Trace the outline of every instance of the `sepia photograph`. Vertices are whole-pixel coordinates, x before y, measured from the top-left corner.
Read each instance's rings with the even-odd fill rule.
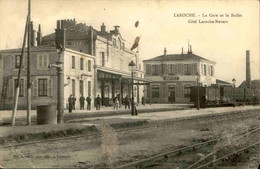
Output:
[[[239,1],[235,0],[112,0],[0,0],[0,168],[76,168],[99,169],[224,169],[260,169],[260,28],[260,0]]]

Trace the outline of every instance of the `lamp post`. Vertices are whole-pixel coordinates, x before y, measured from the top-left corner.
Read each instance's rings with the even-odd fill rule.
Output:
[[[233,85],[233,105],[235,108],[235,85],[236,81],[233,77],[232,81]]]
[[[57,51],[59,55],[59,60],[55,63],[57,64],[50,64],[48,68],[55,67],[57,71],[57,112],[58,110],[57,118],[57,122],[59,123],[63,123],[63,119],[64,105],[64,85],[63,68],[63,62],[61,58],[61,54],[64,50],[64,48],[60,45],[57,49]],[[70,77],[69,79],[66,80],[70,80]]]
[[[133,59],[129,64],[130,69],[132,74],[132,100],[131,105],[132,103],[131,110],[131,115],[137,115],[135,111],[134,98],[134,81],[133,77],[136,65],[133,61]]]
[[[199,74],[197,71],[196,75],[197,83],[197,110],[201,109],[200,108],[200,98],[199,93],[200,95],[200,91],[199,86],[200,88],[199,81]]]

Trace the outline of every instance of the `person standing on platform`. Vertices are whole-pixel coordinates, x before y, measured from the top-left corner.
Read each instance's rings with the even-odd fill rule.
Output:
[[[145,105],[145,99],[143,95],[142,100],[142,104]]]
[[[85,98],[82,94],[79,100],[80,102],[80,110],[84,110],[84,108]]]
[[[73,100],[72,95],[70,95],[69,99],[68,97],[69,109],[69,113],[72,113],[73,103],[72,98]]]
[[[129,110],[130,108],[130,104],[128,96],[128,94],[125,98],[125,109],[127,109],[127,106]]]
[[[98,94],[98,97],[96,99],[96,110],[100,110],[101,100],[100,96]]]
[[[91,110],[91,97],[89,95],[86,99],[87,103],[87,110]]]
[[[75,109],[75,105],[77,98],[76,100],[75,95],[72,96],[73,109],[74,111]]]

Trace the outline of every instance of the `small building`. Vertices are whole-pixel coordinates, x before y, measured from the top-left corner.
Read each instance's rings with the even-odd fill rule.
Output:
[[[65,48],[61,55],[58,54],[55,47],[45,46],[40,46],[31,48],[31,71],[32,93],[32,108],[35,109],[37,105],[44,105],[52,103],[57,103],[57,72],[56,68],[49,68],[49,64],[56,64],[60,56],[62,61],[64,61],[64,67],[63,71],[64,79],[64,102],[65,108],[68,107],[68,100],[66,99],[71,94],[75,95],[78,99],[80,95],[86,96],[91,95],[93,98],[93,93],[94,69],[93,71],[94,56],[89,55],[84,53]],[[21,49],[11,49],[9,50],[4,50],[0,51],[0,57],[2,61],[0,64],[3,68],[2,77],[0,88],[1,94],[3,91],[3,82],[6,81],[7,83],[7,91],[5,101],[5,109],[11,109],[14,103],[15,93],[15,87],[17,82],[17,78],[20,61]],[[19,99],[18,109],[25,109],[27,102],[26,95],[27,97],[27,50],[25,50],[23,65],[21,75]],[[71,60],[72,57],[75,60]],[[79,104],[76,105],[78,108]]]
[[[146,97],[151,98],[151,103],[175,103],[173,102],[182,103],[186,103],[190,102],[190,87],[197,85],[197,80],[203,86],[209,86],[212,84],[216,84],[216,79],[214,73],[216,63],[192,53],[191,47],[190,46],[187,54],[182,53],[180,54],[167,54],[164,48],[164,54],[144,61],[145,72],[145,78],[146,78],[152,81],[151,85],[146,88]]]

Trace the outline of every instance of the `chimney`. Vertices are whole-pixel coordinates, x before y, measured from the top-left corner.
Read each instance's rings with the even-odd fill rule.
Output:
[[[181,55],[183,56],[183,48],[182,46],[182,51]]]
[[[251,84],[251,80],[250,65],[250,51],[248,50],[246,50],[246,87],[249,88],[250,88]]]
[[[33,22],[31,22],[31,28],[30,26],[31,36],[31,40],[30,38],[31,42],[31,46],[34,47],[35,47],[36,36],[34,35],[36,35],[36,31],[33,30]]]
[[[190,44],[190,54],[192,54],[192,46]]]
[[[117,35],[119,33],[119,29],[117,29],[121,27],[117,25],[113,27],[116,29],[114,31]]]
[[[64,22],[62,19],[60,23],[59,19],[57,22],[57,28],[55,30],[55,38],[56,48],[63,48],[63,50],[66,46],[66,38],[65,34],[66,36],[65,32],[66,34],[66,29],[64,29]]]
[[[164,56],[166,56],[167,51],[165,47],[164,50]]]
[[[106,25],[105,27],[104,22],[101,26],[101,32],[103,35],[106,31]]]
[[[37,35],[37,46],[41,46],[42,38],[41,27],[40,23],[39,25]]]

